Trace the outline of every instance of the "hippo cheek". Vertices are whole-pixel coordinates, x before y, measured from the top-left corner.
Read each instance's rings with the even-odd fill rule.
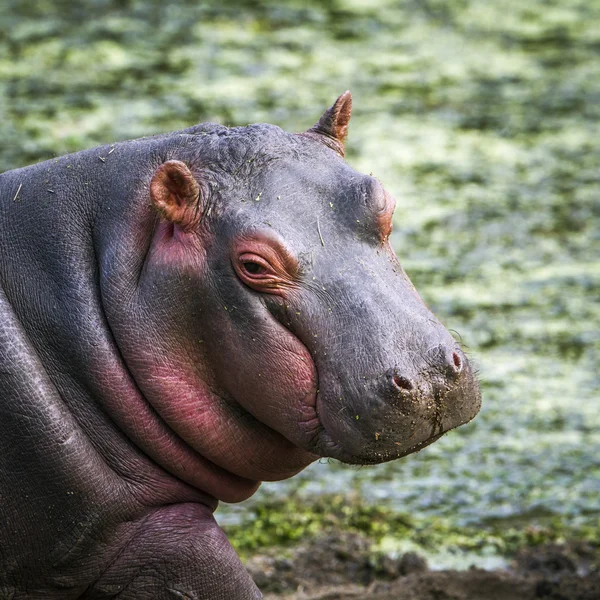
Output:
[[[222,337],[218,350],[213,357],[215,370],[220,384],[237,404],[259,421],[283,436],[295,447],[294,464],[290,463],[288,476],[300,470],[319,457],[311,452],[298,450],[314,447],[313,441],[321,429],[316,413],[317,371],[309,352],[297,337],[267,314],[255,320],[251,331],[230,327],[228,335]]]

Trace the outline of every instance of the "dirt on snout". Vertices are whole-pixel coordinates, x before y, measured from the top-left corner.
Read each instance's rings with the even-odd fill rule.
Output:
[[[397,559],[372,555],[369,541],[356,534],[334,534],[318,538],[293,550],[287,559],[274,554],[253,556],[246,565],[268,600],[481,600],[600,600],[600,572],[596,552],[586,544],[548,545],[522,550],[514,559],[509,570],[487,571],[475,568],[464,571],[445,570],[441,571],[430,570],[425,560],[415,553],[408,553]]]

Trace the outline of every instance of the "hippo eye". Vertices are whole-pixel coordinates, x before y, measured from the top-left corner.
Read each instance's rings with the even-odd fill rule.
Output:
[[[256,291],[267,294],[284,295],[284,291],[295,285],[298,271],[297,263],[283,245],[263,238],[251,239],[242,239],[233,247],[232,265],[239,279],[247,286]]]
[[[246,261],[242,263],[242,265],[246,272],[252,275],[256,275],[261,274],[266,272],[264,266],[258,263],[250,261]]]
[[[260,256],[253,253],[245,253],[238,257],[238,262],[237,260],[239,274],[254,281],[258,281],[264,279],[264,277],[272,273],[272,270],[268,262]]]

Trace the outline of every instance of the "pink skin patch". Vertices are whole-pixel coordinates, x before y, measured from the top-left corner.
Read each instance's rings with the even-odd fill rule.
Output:
[[[248,336],[230,326],[221,340],[219,354],[214,356],[216,373],[236,402],[259,422],[278,432],[295,445],[305,448],[311,447],[321,428],[316,412],[317,374],[315,364],[307,349],[294,335],[271,316],[267,314]],[[314,454],[305,453],[306,464],[317,458]],[[221,323],[224,328],[228,323]]]
[[[142,480],[149,489],[141,493],[140,500],[146,503],[150,497],[163,502],[186,501],[199,501],[210,505],[212,501],[206,495],[228,502],[238,502],[252,495],[259,486],[259,481],[237,476],[204,457],[178,436],[157,413],[132,380],[116,364],[114,370],[106,370],[99,376],[105,394],[104,407],[124,433],[158,465],[177,478],[172,478],[161,469],[149,468],[144,476],[140,471],[147,470],[143,466],[128,476],[130,480]],[[169,377],[165,377],[164,383],[169,386]]]
[[[234,475],[257,481],[283,479],[296,473],[316,458],[295,446],[283,436],[263,423],[255,420],[238,406],[232,405],[214,393],[199,379],[192,366],[183,364],[179,356],[179,364],[173,369],[174,360],[166,359],[167,366],[156,363],[146,371],[144,388],[146,397],[169,427],[196,452]],[[230,369],[236,368],[229,363]]]
[[[394,199],[386,190],[382,188],[383,194],[383,198],[377,202],[376,213],[376,217],[378,229],[379,229],[382,241],[385,242],[389,239],[392,231],[392,219],[396,204]]]

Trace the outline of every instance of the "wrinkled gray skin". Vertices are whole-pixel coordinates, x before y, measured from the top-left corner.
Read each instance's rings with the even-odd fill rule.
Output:
[[[467,360],[453,338],[423,304],[387,243],[391,203],[378,181],[353,171],[339,154],[350,108],[346,95],[347,113],[307,135],[293,135],[267,124],[231,129],[207,123],[176,133],[94,149],[0,175],[0,599],[245,600],[261,596],[212,516],[218,500],[234,502],[249,497],[262,481],[290,477],[321,455],[357,464],[381,463],[415,451],[473,417],[480,407],[479,389]]]

